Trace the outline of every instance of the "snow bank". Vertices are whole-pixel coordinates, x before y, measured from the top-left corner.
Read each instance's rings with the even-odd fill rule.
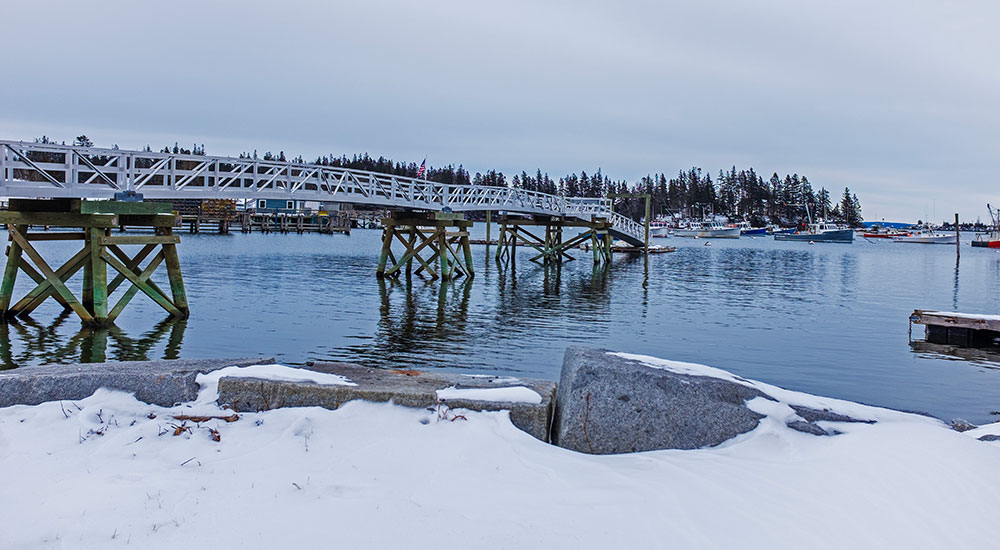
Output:
[[[999,446],[1000,446],[1000,422],[980,426],[974,429],[963,432],[963,434],[974,438],[979,439],[990,436],[991,442]]]
[[[652,368],[658,368],[682,374],[719,378],[754,388],[769,396],[785,405],[791,405],[823,410],[829,410],[858,419],[873,420],[880,422],[894,421],[921,422],[944,426],[938,419],[876,407],[838,399],[824,397],[789,390],[761,382],[743,378],[721,369],[704,365],[666,360],[654,357],[627,353],[610,353],[623,358],[638,361]],[[751,408],[761,414],[767,414],[763,409],[767,400],[761,399],[750,402]],[[783,409],[768,409],[771,414],[787,409],[788,414],[795,414],[787,406]],[[844,424],[837,423],[838,428]]]
[[[856,410],[879,419],[878,424],[844,424],[838,437],[814,437],[769,421],[730,444],[711,449],[600,456],[578,454],[540,442],[511,426],[506,412],[450,414],[354,401],[339,409],[291,408],[242,415],[233,423],[220,418],[199,422],[174,418],[197,410],[209,417],[231,415],[208,401],[213,377],[207,375],[200,401],[171,409],[147,405],[124,393],[101,390],[83,401],[0,408],[0,548],[208,548],[385,547],[442,548],[608,548],[631,547],[736,548],[995,548],[997,534],[981,526],[995,524],[995,505],[1000,499],[1000,447],[957,433],[930,419],[855,404]],[[844,402],[789,392],[781,394],[817,406]],[[270,366],[252,376],[291,375]],[[769,393],[788,391],[746,380]],[[350,383],[326,378],[315,383]]]
[[[543,401],[541,395],[529,388],[522,386],[514,386],[491,388],[457,388],[453,386],[445,389],[436,390],[437,397],[442,400],[457,399],[476,400],[494,402],[539,404]]]

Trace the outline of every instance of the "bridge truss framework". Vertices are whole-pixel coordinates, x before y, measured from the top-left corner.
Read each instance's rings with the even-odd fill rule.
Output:
[[[220,157],[10,141],[0,141],[0,196],[19,198],[61,198],[110,199],[120,194],[136,193],[152,199],[272,199],[355,203],[413,211],[448,212],[493,211],[529,215],[558,216],[588,221],[602,219],[610,222],[609,233],[636,246],[644,244],[644,229],[642,225],[613,211],[611,199],[568,197],[505,187],[445,184],[412,178],[345,168],[248,158]]]

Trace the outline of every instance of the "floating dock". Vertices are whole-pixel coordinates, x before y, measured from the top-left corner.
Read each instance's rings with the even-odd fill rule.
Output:
[[[967,347],[993,347],[1000,346],[1000,315],[976,314],[953,312],[914,310],[909,319],[911,323],[924,325],[927,341],[936,344],[943,344]]]

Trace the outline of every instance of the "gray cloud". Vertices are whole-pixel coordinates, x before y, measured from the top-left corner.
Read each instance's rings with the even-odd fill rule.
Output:
[[[598,2],[506,2],[501,5],[466,2],[288,2],[27,2],[4,6],[0,49],[8,84],[0,88],[0,136],[24,140],[43,134],[68,139],[83,131],[102,144],[161,146],[174,141],[206,143],[210,152],[224,154],[254,149],[313,155],[364,151],[417,162],[426,154],[433,165],[460,161],[469,169],[542,170],[554,175],[601,167],[610,177],[634,179],[655,170],[669,173],[695,164],[713,172],[734,164],[764,171],[797,172],[839,194],[847,185],[861,197],[868,219],[979,216],[986,201],[999,202],[991,166],[1000,151],[999,73],[995,59],[1000,43],[992,26],[1000,14],[995,2],[863,1]]]

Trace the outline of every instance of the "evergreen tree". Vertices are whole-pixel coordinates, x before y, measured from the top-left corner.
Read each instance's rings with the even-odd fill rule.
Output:
[[[850,227],[859,227],[861,223],[860,205],[857,201],[856,196],[852,196],[850,189],[845,187],[844,193],[839,208],[840,219]]]

